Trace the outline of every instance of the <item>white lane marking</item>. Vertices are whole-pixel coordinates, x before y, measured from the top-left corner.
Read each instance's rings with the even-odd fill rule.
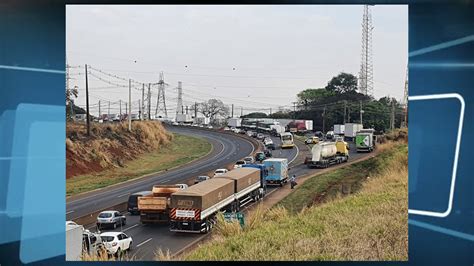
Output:
[[[138,243],[136,247],[139,247],[148,242],[152,240],[152,238],[150,238],[144,241],[139,244]]]
[[[131,193],[123,193],[125,194],[118,195],[117,198],[118,198],[129,195]]]
[[[297,145],[295,145],[296,149],[296,154],[294,158],[288,163],[288,165],[292,163],[297,157],[299,153],[299,149]]]
[[[126,231],[135,227],[139,226],[139,224],[136,224],[134,225],[122,230],[122,231]]]
[[[66,215],[74,212],[73,210],[66,212]]]

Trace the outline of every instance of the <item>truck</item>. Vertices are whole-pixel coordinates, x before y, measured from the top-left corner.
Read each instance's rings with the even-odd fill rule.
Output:
[[[240,128],[242,126],[241,123],[242,119],[238,118],[229,118],[227,122],[227,123],[229,127]]]
[[[343,141],[339,141],[335,142],[321,142],[313,146],[311,152],[311,158],[305,158],[305,164],[310,168],[326,168],[334,164],[338,164],[343,162],[347,162],[349,158],[348,145]]]
[[[313,129],[313,121],[311,120],[294,120],[296,121],[291,121],[287,126],[288,130],[292,133],[305,133],[308,131],[312,131]]]
[[[93,233],[88,230],[85,230],[83,226],[70,221],[66,222],[66,250],[65,248],[66,261],[80,261],[84,254],[92,255],[99,255],[103,252],[105,252],[105,248],[99,235],[100,234]]]
[[[344,133],[345,137],[353,139],[355,136],[356,138],[356,133],[362,129],[364,129],[363,128],[362,124],[352,123],[346,123],[344,126]]]
[[[190,114],[176,114],[176,122],[181,123],[192,123],[193,121],[193,120]]]
[[[170,231],[175,232],[198,233],[208,233],[216,222],[216,216],[218,212],[235,212],[239,211],[240,207],[253,200],[255,201],[263,197],[265,192],[262,184],[260,170],[256,168],[243,167],[232,170],[225,174],[218,177],[207,180],[180,191],[171,194],[170,226]]]
[[[357,152],[370,152],[374,150],[376,141],[375,142],[374,129],[362,129],[356,133],[356,148]]]
[[[270,134],[274,136],[281,136],[279,135],[285,132],[285,127],[284,127],[280,125],[270,125]]]
[[[176,192],[183,189],[178,185],[155,185],[152,190],[152,194],[146,196],[138,197],[138,209],[140,213],[140,222],[143,224],[169,222],[169,203],[172,193]]]
[[[336,135],[340,135],[340,136],[345,134],[345,125],[337,124],[335,124],[334,127],[334,132]]]
[[[264,165],[266,169],[268,174],[267,174],[265,179],[267,184],[274,185],[278,185],[283,186],[288,180],[288,160],[285,158],[271,158],[263,161],[263,165]]]

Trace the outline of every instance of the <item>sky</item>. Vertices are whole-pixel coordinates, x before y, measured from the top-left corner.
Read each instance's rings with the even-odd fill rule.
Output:
[[[75,104],[85,107],[85,93],[84,64],[91,65],[89,82],[91,113],[97,114],[100,100],[102,113],[107,113],[110,104],[110,113],[118,113],[122,102],[122,113],[128,100],[128,78],[143,83],[158,83],[160,71],[164,72],[166,103],[170,113],[174,115],[177,99],[177,83],[181,80],[183,91],[183,102],[185,106],[212,98],[220,99],[228,105],[234,104],[235,115],[257,111],[274,112],[282,108],[289,108],[296,99],[297,93],[307,88],[320,88],[326,86],[329,80],[341,72],[348,72],[357,76],[360,68],[363,5],[311,5],[239,6],[145,5],[67,5],[66,10],[66,53],[70,76],[70,87],[78,86],[79,94]],[[404,5],[371,6],[373,25],[373,52],[374,98],[389,96],[402,99],[408,56],[408,7]],[[138,102],[142,95],[142,84],[132,83],[132,112],[138,112]],[[152,86],[152,113],[154,113],[158,92],[158,86]]]

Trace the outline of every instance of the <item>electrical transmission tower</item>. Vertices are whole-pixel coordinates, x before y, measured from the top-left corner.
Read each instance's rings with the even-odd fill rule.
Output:
[[[405,82],[404,87],[404,94],[402,102],[402,105],[404,109],[404,116],[401,127],[407,127],[407,117],[408,99],[408,66],[407,66]]]
[[[359,89],[360,93],[371,96],[373,92],[373,75],[372,52],[372,29],[373,31],[371,12],[368,5],[364,5],[364,10],[362,24],[362,42],[361,61],[361,65],[359,75]]]
[[[157,116],[159,112],[163,112],[166,118],[168,117],[166,105],[165,96],[165,85],[167,85],[164,81],[164,73],[162,72],[160,72],[160,78],[158,84],[158,95],[156,108],[155,113],[155,117]],[[160,107],[160,102],[162,103]]]
[[[178,115],[180,112],[183,113],[183,107],[182,90],[182,82],[180,81],[178,81],[178,89],[177,87],[178,93],[178,97],[176,111],[176,117],[177,119]]]

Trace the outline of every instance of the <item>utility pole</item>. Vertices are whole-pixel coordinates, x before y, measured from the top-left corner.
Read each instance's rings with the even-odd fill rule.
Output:
[[[142,120],[142,112],[141,105],[141,101],[139,98],[138,102],[139,110],[139,119]]]
[[[184,106],[182,104],[181,108],[182,110],[181,109],[181,114],[184,114]]]
[[[148,120],[151,120],[151,85],[149,82],[148,87]]]
[[[323,133],[327,132],[325,130],[325,122],[326,110],[326,106],[325,104],[322,115],[323,119]]]
[[[272,108],[270,108],[269,114],[272,115]]]
[[[129,79],[129,100],[128,117],[128,130],[131,131],[131,106],[132,108],[131,101],[131,79]]]
[[[85,64],[85,76],[86,94],[86,107],[87,129],[87,135],[90,136],[90,121],[89,104],[89,99],[88,82],[88,73],[87,64]]]
[[[110,101],[108,101],[108,115],[110,118]]]
[[[293,114],[293,122],[295,122],[296,116],[296,103],[298,102],[293,102],[294,111]]]
[[[99,99],[99,120],[101,116],[101,102]]]
[[[362,118],[363,120],[363,116],[364,110],[362,108],[362,101],[360,101],[360,123],[362,126],[363,128],[363,122]]]
[[[166,118],[168,117],[166,105],[165,94],[165,85],[167,85],[164,80],[164,75],[163,70],[160,74],[158,85],[158,93],[157,104],[155,113],[155,117],[162,110]],[[162,107],[160,107],[160,101],[162,101]]]
[[[401,127],[407,127],[407,117],[408,99],[408,65],[407,67],[406,76],[404,88],[404,95],[403,99],[402,104],[404,108],[404,115],[402,125]]]
[[[128,104],[129,103],[125,102],[125,106],[126,110],[125,109],[125,114],[128,114]]]
[[[232,109],[231,116],[233,119],[234,115],[234,104],[232,104]]]
[[[120,107],[119,108],[120,116],[120,120],[122,116],[122,100],[119,100]]]
[[[343,120],[343,124],[347,123],[346,122],[346,116],[347,102],[348,101],[344,100],[344,111]]]
[[[391,130],[393,130],[395,126],[395,102],[392,98],[391,103],[391,115],[390,126]]]
[[[362,40],[361,63],[359,75],[359,90],[362,94],[367,95],[372,95],[373,89],[373,75],[372,52],[372,29],[373,31],[371,12],[368,5],[365,5],[364,8],[362,24]]]
[[[186,104],[186,114],[188,114],[188,106]]]
[[[197,102],[195,102],[195,106],[194,111],[195,114],[194,115],[195,119],[197,119]]]
[[[240,117],[244,116],[243,115],[243,107],[241,107],[241,113]]]
[[[144,97],[145,85],[143,82],[142,86],[143,84],[142,89],[142,99],[140,107],[141,107],[142,113],[140,119],[143,120],[145,119],[144,114],[145,114],[144,107]]]

